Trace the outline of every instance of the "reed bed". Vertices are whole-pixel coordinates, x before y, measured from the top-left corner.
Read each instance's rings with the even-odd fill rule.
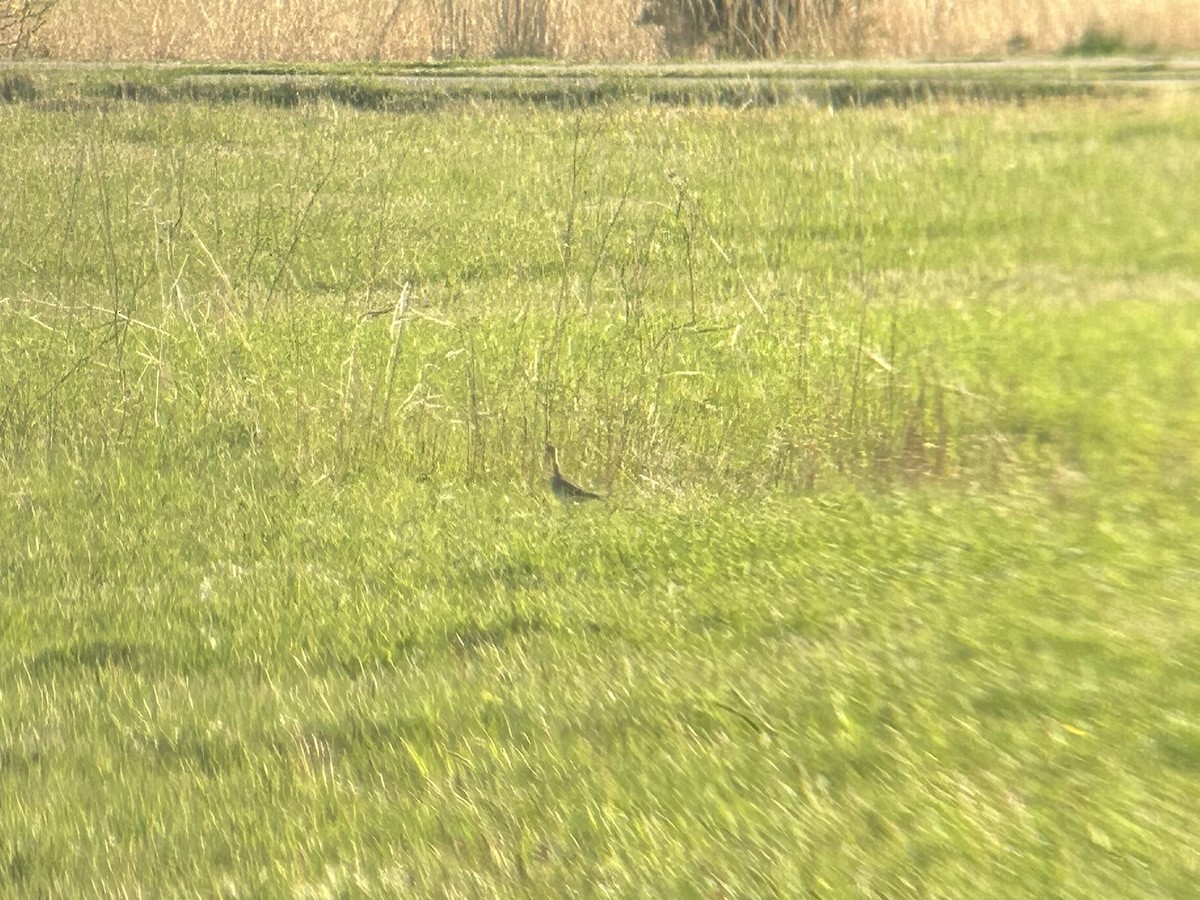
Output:
[[[330,0],[220,0],[191,4],[170,4],[145,0],[109,4],[98,0],[64,0],[55,6],[26,53],[55,59],[168,61],[172,60],[311,61],[404,60],[504,57],[543,57],[586,60],[648,60],[675,54],[706,56],[737,48],[738,41],[720,33],[679,40],[663,16],[647,15],[642,0],[410,0],[359,0],[347,4]],[[1058,52],[1101,34],[1106,50],[1184,50],[1200,46],[1200,0],[983,0],[964,4],[946,0],[863,0],[852,4],[829,0],[792,0],[790,21],[778,28],[766,53],[822,58],[840,56],[945,57]],[[748,0],[732,0],[729,16],[745,18]]]

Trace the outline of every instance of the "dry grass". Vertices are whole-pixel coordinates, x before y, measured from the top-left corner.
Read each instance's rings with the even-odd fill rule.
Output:
[[[115,60],[295,60],[432,59],[513,55],[598,59],[645,58],[655,54],[655,35],[633,27],[640,0],[610,0],[598,4],[579,0],[360,0],[348,3],[331,0],[213,0],[192,4],[161,3],[156,0],[136,0],[115,4],[90,0],[67,0],[55,10],[42,35],[41,51],[50,57]]]
[[[1013,40],[1034,52],[1055,52],[1078,41],[1088,28],[1120,36],[1131,49],[1152,45],[1161,49],[1193,49],[1200,46],[1200,0],[973,0],[964,3],[953,0],[901,0],[871,4],[868,15],[872,20],[858,32],[865,37],[865,47],[843,46],[840,50],[901,56],[958,56],[1004,52]]]
[[[643,0],[358,0],[344,3],[333,0],[210,0],[189,5],[146,0],[110,3],[99,0],[64,0],[54,10],[32,51],[53,58],[112,60],[413,60],[502,56],[544,56],[562,59],[646,59],[664,54],[663,28],[637,25]],[[810,56],[966,56],[1010,51],[1053,52],[1079,40],[1088,28],[1119,36],[1125,46],[1175,50],[1200,48],[1200,0],[795,0],[795,23],[777,36],[777,53]]]

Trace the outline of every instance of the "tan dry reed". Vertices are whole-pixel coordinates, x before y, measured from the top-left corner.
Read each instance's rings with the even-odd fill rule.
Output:
[[[576,60],[644,60],[663,56],[666,46],[662,27],[638,25],[643,0],[250,0],[200,0],[194,3],[167,3],[160,0],[60,0],[31,50],[50,59],[127,60],[349,61],[373,59],[414,60],[516,56],[537,56]],[[1013,49],[1053,53],[1074,42],[1089,28],[1119,36],[1129,48],[1194,49],[1200,46],[1200,0],[839,0],[794,0],[800,13],[794,25],[777,36],[779,54],[809,56],[954,57],[1001,54]],[[690,49],[701,55],[711,52],[713,41],[699,42]],[[727,0],[732,7],[750,0]]]

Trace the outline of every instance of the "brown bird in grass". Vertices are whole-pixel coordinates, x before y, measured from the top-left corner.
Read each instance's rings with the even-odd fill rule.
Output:
[[[586,490],[573,483],[564,477],[559,467],[557,449],[547,442],[545,449],[546,457],[550,464],[552,472],[549,482],[552,491],[559,500],[564,503],[573,503],[585,501],[602,499],[599,495]]]

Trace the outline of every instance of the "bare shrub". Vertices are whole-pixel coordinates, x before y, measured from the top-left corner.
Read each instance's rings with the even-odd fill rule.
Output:
[[[810,57],[881,55],[892,56],[962,56],[1024,52],[1051,52],[1096,44],[1095,35],[1104,35],[1107,53],[1130,47],[1189,48],[1200,46],[1200,0],[1116,0],[977,0],[967,3],[956,0],[644,0],[639,23],[660,27],[667,52],[693,54],[714,51],[736,55],[766,56],[795,55]]]
[[[16,58],[28,52],[33,39],[46,22],[50,13],[57,4],[59,0],[0,0],[0,50],[8,53],[11,57]]]

